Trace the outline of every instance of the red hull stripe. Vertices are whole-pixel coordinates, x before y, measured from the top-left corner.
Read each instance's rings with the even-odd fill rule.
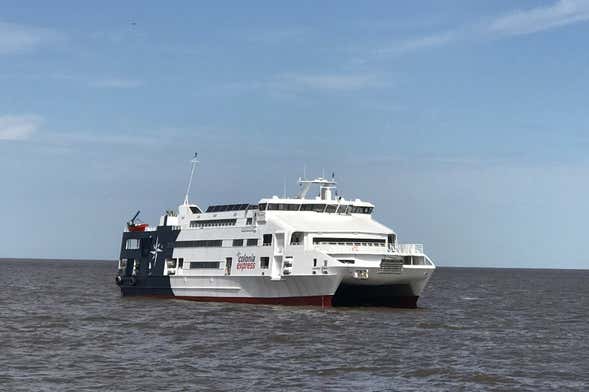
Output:
[[[327,307],[332,307],[332,296],[314,296],[292,297],[266,297],[262,298],[244,297],[212,297],[190,296],[151,295],[147,295],[152,297],[171,298],[203,302],[224,302],[239,303],[262,304],[289,305],[295,306],[308,305]]]

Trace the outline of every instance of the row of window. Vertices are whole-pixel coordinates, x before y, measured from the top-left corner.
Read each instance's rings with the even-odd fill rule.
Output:
[[[371,239],[349,238],[343,238],[321,237],[316,237],[312,239],[314,244],[319,243],[341,243],[339,242],[349,243],[347,242],[356,243],[360,242],[362,243],[385,244],[385,239]]]
[[[245,204],[232,204],[228,205],[212,205],[207,208],[206,212],[218,212],[233,211],[257,209],[258,207],[257,205]]]
[[[194,240],[190,241],[176,241],[174,245],[175,248],[183,248],[206,247],[222,247],[223,240]],[[258,241],[257,237],[252,239],[246,239],[246,246],[258,246]],[[232,243],[233,247],[238,247],[243,246],[245,240],[241,239],[234,239]]]
[[[238,220],[234,219],[212,219],[210,220],[194,220],[190,222],[190,227],[208,227],[229,226],[234,226]]]
[[[190,269],[219,269],[220,265],[220,262],[216,261],[216,262],[207,261],[205,262],[191,262],[189,263]],[[263,269],[268,269],[269,267],[269,257],[261,257],[260,260],[260,268]]]
[[[372,213],[373,207],[367,207],[348,205],[326,204],[300,204],[278,203],[261,203],[259,206],[259,210],[263,211],[267,210],[272,211],[313,211],[318,212],[347,214],[351,213],[368,214]]]
[[[200,261],[198,262],[189,262],[189,269],[219,269],[221,263],[217,261]],[[169,270],[170,269],[175,269],[177,265],[178,269],[182,269],[184,260],[183,258],[175,259],[176,258],[167,260]],[[268,269],[269,265],[270,257],[260,257],[260,269]],[[125,268],[127,259],[122,259],[120,262],[119,269]],[[228,258],[226,266],[231,266],[231,258]]]
[[[377,246],[384,247],[385,245],[384,243],[358,242],[321,242],[320,245],[330,245],[351,246]]]
[[[204,247],[221,247],[222,245],[222,240],[193,240],[191,241],[176,241],[174,245],[175,248],[183,248]]]
[[[190,262],[190,269],[218,269],[220,265],[220,262],[212,262],[206,261],[208,262]]]
[[[258,240],[257,238],[255,239],[247,239],[246,242],[246,246],[257,246],[258,244]],[[232,245],[235,247],[239,247],[243,246],[244,242],[244,240],[242,239],[234,239]]]

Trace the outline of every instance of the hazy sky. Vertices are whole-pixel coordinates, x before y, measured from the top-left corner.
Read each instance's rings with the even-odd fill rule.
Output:
[[[208,2],[91,2],[0,2],[0,167],[1,257],[117,258],[125,221],[139,208],[145,221],[155,223],[162,212],[182,202],[191,155],[198,150],[201,160],[191,198],[202,206],[216,202],[252,202],[281,192],[286,178],[289,194],[297,191],[295,182],[306,164],[307,175],[336,172],[341,195],[375,202],[377,218],[397,231],[401,242],[424,242],[426,251],[439,265],[589,268],[589,256],[584,252],[589,216],[589,0],[545,1],[457,1],[401,2],[384,1]]]

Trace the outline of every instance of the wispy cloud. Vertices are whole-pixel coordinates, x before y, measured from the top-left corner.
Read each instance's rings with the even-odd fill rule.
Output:
[[[139,87],[143,85],[142,81],[134,79],[114,78],[106,78],[104,79],[99,79],[91,81],[87,84],[91,87],[100,88],[105,88],[126,89]]]
[[[280,97],[314,92],[325,93],[341,93],[390,86],[391,82],[385,78],[379,75],[364,73],[282,73],[260,80],[252,80],[227,83],[220,88],[216,87],[215,92],[225,94],[239,94],[247,92],[258,91]]]
[[[489,31],[495,33],[511,35],[529,34],[560,27],[589,20],[589,0],[559,0],[554,4],[547,6],[534,8],[526,10],[519,10],[503,16],[493,21],[489,26]]]
[[[4,115],[0,117],[0,141],[16,141],[29,140],[38,129],[42,121],[41,117],[33,115]]]
[[[119,145],[124,146],[128,145],[133,146],[144,145],[154,145],[158,144],[158,139],[156,136],[143,134],[139,135],[123,134],[115,134],[117,135],[103,133],[101,134],[77,132],[73,133],[58,132],[47,134],[46,141],[51,144],[63,146],[68,146],[86,144],[96,144]]]
[[[66,38],[63,34],[51,29],[27,26],[17,24],[0,22],[0,55],[15,54],[29,52],[42,46],[55,43],[61,41]]]
[[[401,40],[391,45],[377,50],[378,55],[393,55],[430,48],[440,47],[462,41],[481,39],[488,39],[519,35],[531,34],[577,23],[589,21],[589,0],[560,0],[550,5],[521,10],[517,10],[481,23],[461,26],[456,28]]]
[[[129,145],[154,145],[162,142],[156,133],[152,132],[141,132],[140,134],[122,133],[115,134],[103,132],[99,133],[93,132],[57,132],[46,129],[41,129],[45,121],[40,115],[0,115],[0,141],[16,141],[49,146],[65,147],[86,144]],[[166,132],[172,132],[167,129]]]
[[[456,41],[460,36],[456,31],[445,31],[443,32],[435,33],[423,36],[411,38],[399,42],[394,45],[384,48],[378,49],[378,54],[400,54],[428,48],[442,46]]]
[[[265,44],[269,45],[289,43],[290,44],[303,41],[307,38],[312,29],[302,26],[294,26],[292,27],[286,27],[278,29],[259,29],[247,31],[241,34],[248,42],[256,44]]]
[[[336,73],[332,74],[309,74],[292,73],[275,76],[270,82],[271,87],[293,90],[317,90],[342,91],[359,90],[372,87],[379,85],[379,80],[374,75],[366,74],[340,74]]]

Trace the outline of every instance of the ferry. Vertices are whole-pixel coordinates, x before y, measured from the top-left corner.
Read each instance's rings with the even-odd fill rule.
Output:
[[[195,153],[184,201],[176,211],[165,211],[156,227],[137,222],[137,213],[127,224],[123,233],[116,281],[123,296],[150,296],[193,300],[264,304],[335,306],[382,306],[414,308],[436,267],[424,252],[423,245],[398,243],[396,232],[373,218],[374,205],[361,199],[347,200],[337,195],[335,178],[299,179],[300,192],[296,197],[274,196],[260,199],[257,203],[215,204],[203,209],[188,200],[192,180],[198,161]]]

